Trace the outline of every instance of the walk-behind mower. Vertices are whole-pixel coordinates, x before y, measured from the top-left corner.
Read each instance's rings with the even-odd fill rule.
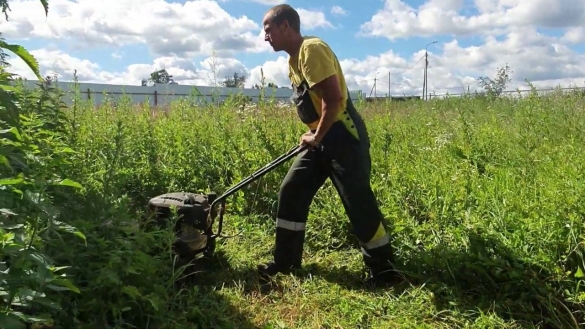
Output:
[[[305,150],[307,146],[295,146],[288,152],[275,159],[217,197],[216,193],[203,194],[199,193],[179,192],[168,193],[157,196],[149,200],[148,209],[153,214],[158,225],[164,226],[173,213],[171,208],[175,208],[178,219],[174,229],[176,238],[173,248],[180,259],[189,262],[198,258],[212,256],[215,250],[216,239],[221,236],[225,206],[227,198]],[[219,216],[217,233],[213,233],[213,224],[218,214]],[[219,205],[219,212],[215,208]]]

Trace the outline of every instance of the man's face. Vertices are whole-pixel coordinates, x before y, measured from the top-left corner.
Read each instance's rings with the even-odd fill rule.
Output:
[[[283,22],[280,26],[272,22],[272,13],[268,12],[265,16],[263,21],[263,25],[265,34],[265,41],[269,42],[275,52],[284,50],[284,46],[286,43],[288,22]]]

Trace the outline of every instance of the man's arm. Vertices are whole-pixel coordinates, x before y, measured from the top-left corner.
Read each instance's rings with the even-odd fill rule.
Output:
[[[339,83],[334,64],[334,55],[325,45],[315,44],[307,47],[304,54],[305,55],[300,64],[302,73],[310,87],[317,91],[318,94],[322,96],[321,113],[321,117],[314,138],[318,144],[323,138],[337,118],[342,106],[342,93],[340,89]]]

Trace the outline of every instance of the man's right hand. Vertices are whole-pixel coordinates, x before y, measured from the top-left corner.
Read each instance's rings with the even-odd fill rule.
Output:
[[[311,149],[312,149],[318,145],[314,138],[315,134],[309,131],[301,136],[300,141],[300,145],[308,145],[310,150]]]

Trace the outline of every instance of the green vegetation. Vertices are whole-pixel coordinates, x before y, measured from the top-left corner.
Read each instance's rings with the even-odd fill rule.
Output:
[[[361,259],[339,200],[329,183],[318,194],[311,215],[303,274],[278,278],[279,286],[269,292],[258,288],[253,269],[256,263],[268,259],[273,237],[273,215],[278,186],[288,166],[284,165],[229,200],[225,234],[238,236],[220,241],[215,261],[200,264],[201,271],[187,282],[175,283],[184,273],[173,267],[170,230],[155,232],[138,227],[148,198],[169,191],[223,191],[291,147],[304,130],[292,110],[268,104],[243,109],[229,102],[220,107],[195,107],[188,99],[174,102],[167,113],[132,104],[128,98],[102,104],[99,110],[81,101],[68,108],[59,105],[59,91],[47,86],[31,92],[17,86],[12,94],[1,94],[14,100],[2,114],[0,161],[0,206],[3,216],[2,236],[3,326],[26,313],[32,320],[51,317],[57,328],[221,328],[411,328],[413,323],[424,328],[492,328],[539,327],[576,328],[583,320],[584,301],[583,276],[583,164],[585,160],[583,94],[540,96],[533,94],[519,100],[480,97],[358,106],[368,121],[373,141],[373,185],[392,228],[401,268],[411,281],[391,289],[370,289],[360,284]]]
[[[401,269],[407,274],[410,282],[388,289],[371,289],[360,284],[361,259],[340,202],[329,183],[318,193],[311,215],[303,274],[280,277],[272,290],[259,289],[253,270],[256,264],[269,258],[274,228],[272,220],[278,186],[288,166],[277,169],[229,200],[224,233],[240,235],[219,242],[216,258],[196,265],[201,272],[190,275],[173,266],[170,229],[154,231],[140,225],[148,198],[169,191],[223,191],[295,144],[304,129],[293,110],[267,103],[245,108],[228,101],[222,107],[197,107],[188,99],[174,102],[166,112],[131,104],[128,98],[103,104],[97,109],[78,98],[74,106],[64,107],[58,90],[46,84],[32,91],[12,84],[5,62],[0,70],[0,264],[0,328],[13,329],[43,322],[50,328],[574,328],[585,322],[584,239],[583,164],[585,160],[585,96],[577,92],[540,97],[533,93],[520,100],[493,96],[384,104],[357,104],[369,124],[373,146],[373,184],[387,219],[392,226]],[[27,60],[38,76],[37,64],[23,48],[2,43],[1,48],[10,50]]]

